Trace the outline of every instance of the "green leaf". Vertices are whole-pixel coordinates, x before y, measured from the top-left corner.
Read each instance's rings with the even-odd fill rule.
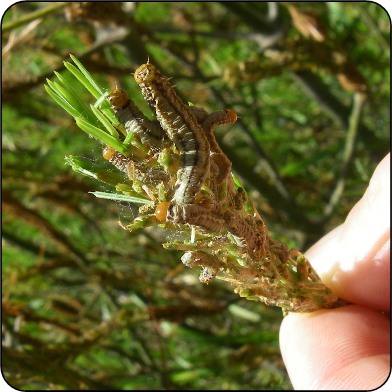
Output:
[[[97,139],[110,146],[121,153],[125,155],[128,151],[128,147],[120,142],[120,141],[99,128],[94,126],[83,118],[79,117],[75,118],[77,126],[87,133]]]
[[[104,116],[102,112],[100,112],[97,108],[92,105],[90,105],[90,107],[92,111],[105,128],[107,129],[111,136],[112,136],[117,140],[119,140],[119,136],[117,131],[113,126],[106,116]]]
[[[113,172],[107,171],[96,165],[82,158],[73,156],[66,156],[65,159],[66,164],[70,165],[74,171],[83,175],[94,179],[115,187],[119,184],[123,185],[125,178]]]
[[[92,84],[88,78],[83,75],[74,65],[68,62],[64,62],[64,65],[87,90],[97,99],[99,99],[104,93],[101,92],[101,90],[97,91],[96,87],[96,83]]]
[[[104,93],[101,88],[97,85],[94,79],[77,58],[71,54],[70,55],[71,59],[72,59],[83,75],[89,86],[90,86],[91,90],[89,88],[89,91],[93,94],[96,99],[99,99]],[[69,69],[71,68],[66,67]]]
[[[44,87],[49,96],[60,106],[71,115],[74,117],[80,117],[81,114],[66,101],[62,96],[55,92],[55,91],[52,86],[49,87],[45,85]],[[47,80],[48,84],[51,85],[52,83],[51,81]]]
[[[118,201],[125,201],[133,203],[145,204],[151,202],[150,200],[144,198],[131,196],[113,193],[103,192],[94,191],[96,192],[88,192],[99,198],[108,199]]]
[[[86,113],[86,114],[89,118],[93,118],[90,113],[88,106],[86,104],[75,91],[72,87],[62,75],[55,71],[54,72],[55,74],[63,86],[63,90],[66,95],[64,95],[64,97],[73,107],[79,111],[82,115]]]

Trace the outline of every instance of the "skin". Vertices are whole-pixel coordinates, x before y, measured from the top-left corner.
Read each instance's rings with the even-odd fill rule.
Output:
[[[315,389],[370,390],[380,387],[388,379],[390,371],[390,294],[390,155],[388,154],[378,166],[363,197],[350,212],[345,222],[324,237],[308,251],[306,255],[326,285],[340,297],[353,304],[345,307],[304,314],[290,314],[284,318],[280,332],[280,344],[283,358],[293,385],[295,389]]]

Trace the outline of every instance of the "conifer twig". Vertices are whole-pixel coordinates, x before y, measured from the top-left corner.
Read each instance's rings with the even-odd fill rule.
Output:
[[[75,98],[69,85],[59,76],[59,83],[48,82],[47,90],[53,98],[75,117],[77,126],[104,144],[103,157],[125,175],[122,176],[100,168],[74,157],[68,157],[67,161],[75,171],[111,185],[116,191],[112,193],[93,192],[96,196],[116,200],[126,200],[141,204],[138,216],[130,224],[119,223],[123,228],[130,231],[151,226],[157,226],[182,233],[181,239],[163,244],[164,248],[186,251],[180,260],[188,267],[201,267],[200,282],[209,283],[216,277],[237,287],[233,290],[243,298],[264,302],[268,305],[281,306],[284,312],[310,312],[320,309],[342,306],[346,304],[325,286],[304,255],[272,237],[239,180],[231,174],[231,163],[216,142],[213,132],[215,127],[236,122],[237,114],[230,109],[210,114],[201,108],[184,104],[167,79],[149,62],[139,67],[134,74],[134,78],[147,102],[156,114],[157,121],[151,121],[137,108],[124,91],[116,89],[110,93],[92,88],[96,83],[78,60],[72,59],[84,77],[77,77],[78,73],[69,64],[65,65],[89,91],[94,93],[97,103],[90,107],[91,112],[85,113],[86,105]],[[351,131],[355,133],[355,115]],[[95,116],[99,122],[90,120]],[[107,101],[112,108],[107,109]]]

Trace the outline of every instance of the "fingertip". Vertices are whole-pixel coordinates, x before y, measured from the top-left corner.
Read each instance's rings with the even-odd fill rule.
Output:
[[[332,310],[326,310],[305,314],[289,314],[283,321],[280,332],[280,344],[282,355],[292,383],[295,389],[350,389],[371,390],[383,384],[389,373],[390,324],[388,318],[382,313],[357,305],[352,305]],[[373,370],[364,372],[365,368]]]
[[[359,304],[380,310],[387,311],[390,306],[390,170],[389,166],[390,158],[389,153],[377,167],[363,197],[354,207],[343,224],[325,236],[305,254],[323,281],[335,294],[349,302]]]

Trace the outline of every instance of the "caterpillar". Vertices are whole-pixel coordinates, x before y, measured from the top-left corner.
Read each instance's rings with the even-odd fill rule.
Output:
[[[227,226],[226,227],[229,232],[234,235],[237,245],[247,249],[247,252],[251,253],[253,258],[260,261],[266,254],[267,242],[266,234],[256,228],[243,217],[238,210],[226,210],[224,214],[224,219]]]
[[[236,121],[238,117],[234,110],[228,109],[217,112],[215,112],[209,115],[202,121],[201,125],[206,135],[210,148],[210,153],[212,161],[218,166],[219,172],[215,178],[218,185],[222,183],[230,174],[232,163],[223,152],[218,144],[216,140],[213,132],[215,127],[226,124],[232,124]]]
[[[170,175],[162,170],[147,168],[143,165],[136,161],[118,152],[111,147],[110,146],[106,146],[103,151],[103,157],[116,167],[119,170],[126,173],[130,179],[135,180],[135,179],[145,183],[157,184],[163,181],[163,182],[168,183],[170,180]]]
[[[155,211],[156,218],[160,221],[165,221],[175,223],[189,224],[197,227],[208,233],[212,233],[225,230],[226,228],[224,220],[201,206],[196,204],[181,205],[167,202],[160,202]]]
[[[211,233],[222,231],[226,229],[225,221],[223,219],[212,213],[203,207],[195,204],[184,205],[180,205],[171,203],[168,208],[166,219],[168,222],[179,223],[186,223],[200,228],[206,232]]]
[[[201,124],[209,115],[209,114],[204,108],[193,106],[189,106],[189,108],[191,112],[195,117],[199,124]]]
[[[167,136],[159,124],[149,120],[140,110],[128,97],[125,91],[120,89],[113,89],[110,93],[107,99],[120,123],[124,126],[127,133],[131,132],[134,133],[143,144],[150,145],[160,148],[168,141]]]
[[[271,237],[269,237],[269,250],[277,254],[279,258],[282,263],[286,263],[287,262],[289,257],[289,253],[288,246],[284,243]]]
[[[178,149],[180,157],[180,167],[178,174],[175,192],[173,198],[173,202],[179,204],[194,204],[196,200],[196,196],[204,182],[209,171],[209,146],[208,141],[204,132],[190,108],[183,103],[177,95],[166,77],[161,74],[152,64],[147,63],[140,66],[134,74],[135,81],[139,84],[142,94],[151,107],[155,110],[157,118],[165,132]]]

